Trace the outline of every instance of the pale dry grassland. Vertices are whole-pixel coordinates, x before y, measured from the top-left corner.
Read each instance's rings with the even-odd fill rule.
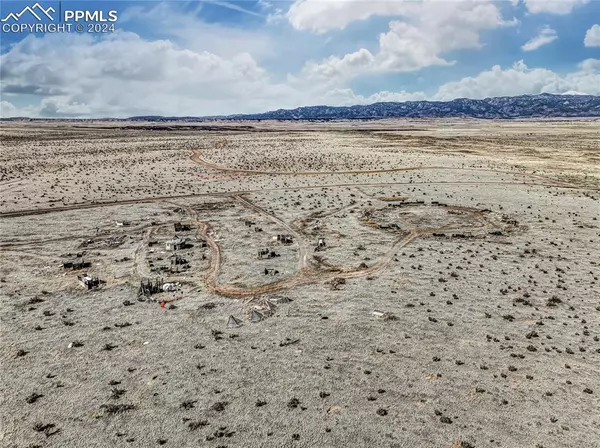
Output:
[[[363,122],[297,123],[270,122],[183,124],[92,122],[0,122],[0,374],[0,447],[362,447],[519,448],[600,447],[600,124],[599,120],[493,121],[465,120],[388,120]],[[143,277],[174,284],[175,290],[141,297],[137,289]],[[85,272],[102,280],[99,289],[85,290],[76,279]],[[61,262],[78,256],[91,264],[83,270],[64,269]],[[187,241],[187,246],[172,252],[165,244],[176,235]],[[242,325],[228,328],[228,316],[235,316]],[[289,245],[277,241],[277,235],[290,235]],[[261,250],[277,256],[257,258]],[[315,251],[321,237],[327,246]]]

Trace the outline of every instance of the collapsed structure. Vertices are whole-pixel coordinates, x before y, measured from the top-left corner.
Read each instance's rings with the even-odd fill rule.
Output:
[[[274,239],[279,242],[283,244],[291,244],[293,243],[293,239],[292,235],[290,235],[278,234]]]
[[[315,248],[315,252],[325,250],[326,246],[326,244],[325,239],[321,237],[318,240],[317,246]]]
[[[84,274],[86,275],[81,275],[77,277],[81,285],[87,288],[88,290],[99,287],[101,282],[98,278],[89,274]]]
[[[191,226],[188,224],[184,224],[179,222],[175,222],[177,223],[174,223],[174,231],[177,232],[189,231],[191,230]]]
[[[154,279],[143,278],[140,282],[140,286],[138,292],[138,296],[149,296],[163,291],[163,285],[164,283],[162,278],[158,278]]]
[[[86,261],[83,257],[78,257],[73,259],[65,260],[62,263],[63,269],[80,270],[91,266],[91,263]]]
[[[171,251],[175,251],[180,249],[184,247],[186,243],[186,239],[181,238],[176,236],[176,237],[166,241],[165,244],[165,249]]]
[[[268,248],[263,248],[265,249],[259,249],[257,253],[257,257],[258,259],[262,259],[266,258],[269,259],[278,257],[281,255]]]

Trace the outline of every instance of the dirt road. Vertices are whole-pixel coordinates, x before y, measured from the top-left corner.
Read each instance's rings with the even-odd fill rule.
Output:
[[[358,174],[375,174],[427,170],[440,170],[492,172],[502,174],[518,175],[527,177],[531,179],[541,181],[554,186],[570,187],[573,186],[569,183],[530,173],[522,173],[504,170],[499,170],[488,168],[468,168],[441,166],[426,166],[408,167],[392,168],[369,170],[351,170],[329,171],[300,171],[296,172],[290,171],[258,170],[251,170],[227,167],[210,162],[203,159],[199,150],[193,150],[192,154],[190,158],[193,162],[205,167],[220,171],[236,172],[236,173],[253,175],[278,175],[301,176],[335,175]]]

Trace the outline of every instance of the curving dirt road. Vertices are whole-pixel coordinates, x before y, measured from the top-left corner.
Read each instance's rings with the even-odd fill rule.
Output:
[[[263,170],[254,170],[233,168],[220,165],[204,160],[201,156],[200,150],[196,149],[191,152],[190,160],[204,167],[220,171],[233,172],[242,174],[257,175],[276,175],[305,176],[357,174],[372,174],[427,170],[444,170],[467,171],[475,171],[492,172],[502,174],[519,175],[546,182],[554,186],[560,186],[571,187],[573,186],[569,183],[530,173],[522,173],[510,171],[487,168],[467,168],[440,166],[422,166],[412,167],[392,168],[369,170],[353,170],[331,171],[301,171],[297,172],[287,171]]]
[[[268,218],[288,231],[296,240],[299,250],[298,267],[293,277],[254,287],[241,288],[226,284],[219,284],[218,279],[222,261],[222,254],[219,245],[212,237],[210,224],[200,221],[197,212],[190,207],[186,207],[193,223],[198,226],[198,234],[205,240],[212,250],[212,256],[204,281],[208,289],[219,294],[231,296],[248,296],[264,294],[302,285],[331,280],[336,277],[341,278],[351,278],[371,275],[386,267],[394,257],[395,252],[415,239],[451,229],[449,225],[434,229],[423,230],[414,228],[393,243],[384,256],[372,265],[363,269],[351,269],[333,272],[321,270],[310,266],[308,244],[305,236],[293,223],[289,224],[243,197],[243,193],[273,191],[317,189],[324,187],[320,186],[304,186],[231,192],[144,198],[105,202],[93,202],[56,207],[0,213],[0,217],[5,218],[108,206],[160,202],[165,202],[169,200],[202,197],[230,197],[246,207]],[[226,167],[203,160],[199,150],[194,150],[191,157],[193,162],[210,169],[253,175],[313,176],[343,174],[369,174],[427,170],[484,171],[528,178],[531,182],[478,182],[474,181],[456,182],[408,182],[354,183],[329,185],[325,187],[353,187],[363,194],[359,187],[364,186],[415,185],[422,184],[469,184],[473,185],[490,184],[512,184],[566,188],[577,188],[576,186],[560,181],[533,174],[483,168],[458,168],[438,166],[424,166],[369,170],[326,171],[318,172],[295,172],[248,170]],[[134,258],[134,269],[136,276],[148,276],[149,272],[144,267],[144,251],[153,228],[149,226]],[[477,229],[487,229],[495,226],[478,211],[465,207],[447,207],[451,209],[464,211],[481,224]]]
[[[202,159],[199,150],[194,150],[190,158],[193,162],[208,168],[220,171],[224,171],[245,174],[279,175],[288,175],[295,176],[300,175],[304,176],[323,175],[346,174],[366,174],[387,173],[405,171],[412,171],[422,169],[421,167],[394,168],[390,169],[364,170],[330,171],[305,171],[296,172],[286,171],[264,170],[254,170],[234,168],[219,165]]]
[[[3,212],[0,212],[0,218],[9,218],[40,215],[58,212],[71,211],[113,206],[140,204],[157,202],[175,199],[188,199],[208,197],[230,197],[235,194],[256,193],[278,191],[288,191],[343,187],[381,187],[399,185],[475,185],[519,185],[535,187],[551,187],[567,189],[579,189],[584,187],[568,184],[560,185],[536,182],[488,181],[458,181],[452,182],[412,181],[410,182],[383,182],[349,183],[318,185],[299,186],[276,188],[266,188],[240,191],[205,193],[140,198],[99,202],[95,201],[78,203],[56,207],[44,207]],[[586,190],[596,191],[600,190],[592,187],[585,187]]]
[[[292,226],[288,224],[274,215],[269,213],[265,210],[239,195],[233,195],[233,198],[241,203],[245,206],[265,216],[272,221],[286,229],[295,238],[298,245],[299,251],[298,270],[302,270],[308,266],[308,244],[303,235]]]
[[[460,226],[454,228],[450,225],[443,226],[438,228],[425,230],[413,229],[393,243],[384,256],[372,265],[363,269],[349,269],[339,272],[321,271],[308,266],[308,254],[301,254],[299,268],[293,277],[280,280],[259,286],[242,288],[231,285],[218,283],[218,276],[222,259],[220,246],[209,236],[210,225],[200,221],[195,221],[199,227],[199,233],[207,242],[213,251],[210,267],[206,275],[205,282],[208,289],[212,292],[223,295],[237,297],[260,295],[279,291],[298,286],[333,280],[335,278],[356,278],[371,275],[378,272],[386,267],[394,257],[397,250],[407,245],[417,238],[431,235],[438,232],[450,230],[461,231]],[[481,227],[464,229],[468,231],[488,229],[496,227],[493,223],[486,219],[480,211],[469,207],[451,206],[444,209],[451,210],[463,211],[481,223]],[[268,216],[298,237],[299,246],[302,247],[303,235],[282,221],[245,199],[238,196],[236,199],[250,208]]]

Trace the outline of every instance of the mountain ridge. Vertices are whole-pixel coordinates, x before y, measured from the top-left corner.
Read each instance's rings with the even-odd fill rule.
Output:
[[[313,120],[323,121],[340,120],[373,120],[395,118],[453,118],[498,119],[557,118],[600,118],[600,96],[581,94],[577,91],[569,94],[545,94],[493,97],[478,99],[460,98],[449,101],[432,101],[380,102],[364,105],[340,106],[329,106],[325,105],[305,106],[293,109],[279,109],[262,113],[202,116],[178,116],[142,115],[125,118],[117,118],[53,117],[57,119],[76,121],[93,120],[124,121],[179,122],[230,121],[239,120],[280,120],[284,121]],[[49,118],[12,117],[14,118],[0,118],[1,121],[12,120],[45,120]]]
[[[588,95],[565,95],[541,94],[539,95],[528,95],[496,97],[481,99],[460,98],[449,101],[418,101],[396,102],[380,102],[367,105],[339,106],[309,106],[292,109],[283,109],[257,114],[237,114],[221,118],[230,119],[271,119],[290,120],[323,119],[370,119],[393,118],[442,118],[446,117],[494,119],[539,118],[600,117],[600,96]]]

